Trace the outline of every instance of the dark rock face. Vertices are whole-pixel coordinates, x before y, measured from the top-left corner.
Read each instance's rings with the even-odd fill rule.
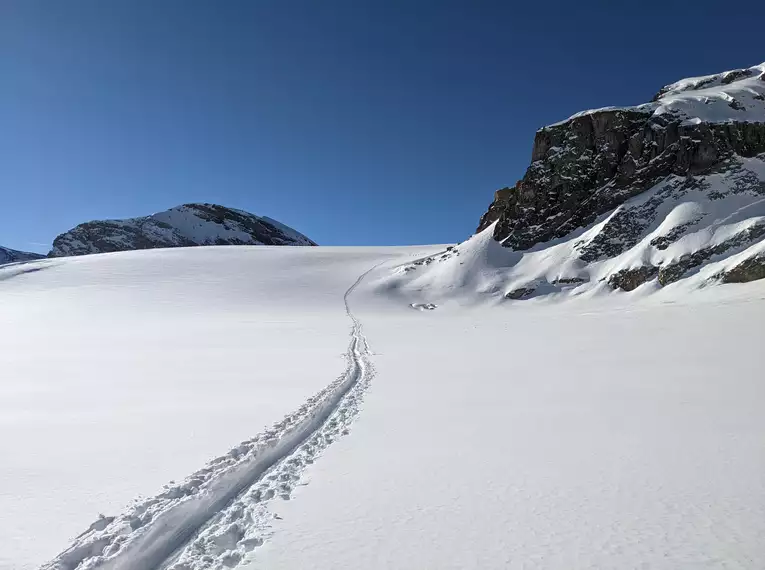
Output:
[[[3,247],[0,246],[0,265],[10,263],[35,260],[36,259],[40,259],[45,257],[44,255],[28,252],[21,251]]]
[[[662,88],[652,102],[632,107],[607,108],[579,113],[565,121],[540,129],[536,134],[532,150],[531,164],[524,176],[515,186],[497,190],[493,203],[479,221],[478,232],[496,222],[493,238],[518,251],[567,235],[578,228],[589,226],[597,218],[670,176],[687,178],[690,184],[696,176],[718,170],[737,157],[752,157],[765,152],[765,63],[751,68],[735,70],[708,76],[682,80]],[[622,219],[628,233],[632,222]]]
[[[242,211],[213,204],[187,204],[148,216],[121,220],[94,221],[81,224],[56,238],[49,256],[53,257],[143,249],[208,245],[290,245],[311,246],[316,245],[312,240],[279,222]]]
[[[761,254],[747,259],[730,270],[721,274],[718,276],[723,283],[743,283],[761,279],[765,279],[765,254]]]
[[[636,268],[622,270],[610,276],[608,282],[615,289],[621,289],[625,291],[631,291],[654,278],[658,272],[658,268],[651,266],[643,266]]]
[[[579,285],[586,282],[586,280],[582,278],[560,278],[552,281],[551,284],[559,286],[574,285]]]
[[[653,116],[650,111],[630,110],[604,110],[573,118],[561,124],[543,128],[537,133],[532,153],[532,163],[525,175],[513,188],[505,188],[496,192],[494,201],[480,220],[478,232],[497,221],[493,236],[504,245],[519,250],[527,249],[536,244],[567,235],[574,230],[592,223],[600,215],[606,213],[670,175],[682,176],[692,179],[694,175],[709,173],[736,155],[750,157],[765,152],[765,123],[684,124],[680,118]]]
[[[534,293],[536,289],[529,287],[522,287],[513,290],[505,294],[505,298],[513,300],[517,300],[522,299],[528,297]]]

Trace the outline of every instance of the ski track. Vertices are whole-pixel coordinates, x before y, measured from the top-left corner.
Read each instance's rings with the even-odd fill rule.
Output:
[[[344,294],[345,311],[352,322],[351,339],[347,354],[348,366],[343,374],[274,426],[215,459],[180,483],[165,486],[161,493],[149,499],[138,499],[119,516],[99,518],[63,552],[42,566],[41,570],[217,570],[233,568],[244,562],[248,553],[264,543],[271,533],[272,514],[268,505],[277,499],[289,500],[306,466],[312,463],[334,440],[348,433],[349,427],[357,414],[374,371],[369,359],[369,347],[360,322],[350,310],[349,297],[368,274],[381,264],[377,264],[362,274]]]

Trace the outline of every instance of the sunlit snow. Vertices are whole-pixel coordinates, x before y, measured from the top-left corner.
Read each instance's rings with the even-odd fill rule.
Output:
[[[509,266],[537,264],[522,271],[543,275],[551,262],[539,251],[522,257],[480,234],[442,262],[422,262],[455,251],[444,246],[401,248],[210,247],[132,252],[39,261],[0,268],[0,312],[3,316],[0,397],[2,488],[0,492],[0,568],[114,569],[291,568],[633,568],[760,567],[765,560],[761,537],[765,534],[765,459],[761,341],[765,304],[765,284],[666,287],[627,294],[603,291],[500,303],[491,292]],[[692,220],[697,210],[690,205],[674,215]]]

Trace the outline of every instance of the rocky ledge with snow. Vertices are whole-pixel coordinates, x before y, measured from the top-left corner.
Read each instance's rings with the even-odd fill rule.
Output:
[[[49,257],[57,257],[142,249],[212,245],[271,245],[316,246],[315,242],[293,229],[271,218],[258,216],[244,211],[206,203],[196,203],[183,205],[147,216],[118,220],[93,221],[81,224],[55,238]]]
[[[29,261],[39,259],[45,257],[44,255],[16,250],[0,246],[0,265],[17,262]]]
[[[464,286],[512,300],[550,293],[618,289],[630,291],[650,282],[659,289],[682,280],[697,286],[765,278],[765,63],[754,67],[682,80],[662,88],[650,103],[632,107],[613,107],[583,112],[536,132],[531,165],[517,185],[497,191],[493,202],[480,220],[477,236],[453,249],[401,268],[384,286],[420,289],[430,302]]]

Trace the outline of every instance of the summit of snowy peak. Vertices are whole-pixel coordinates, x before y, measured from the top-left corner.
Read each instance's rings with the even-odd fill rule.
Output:
[[[742,85],[751,85],[751,80],[758,80],[763,81],[763,74],[765,74],[765,62],[758,65],[746,68],[731,70],[720,73],[696,77],[685,78],[665,86],[654,96],[653,101],[657,101],[666,97],[689,91],[696,91],[708,89],[723,89],[729,85],[734,85],[739,88]]]
[[[662,87],[650,102],[631,106],[611,106],[581,111],[574,114],[567,119],[544,127],[542,130],[563,125],[575,119],[585,116],[617,111],[637,113],[649,116],[667,115],[690,122],[724,123],[745,121],[762,122],[765,111],[765,62],[752,67],[726,71],[721,73],[683,79]]]
[[[669,114],[684,117],[687,121],[706,122],[738,122],[742,121],[761,122],[765,119],[765,63],[750,68],[733,70],[707,76],[684,79],[662,88],[653,100],[654,114]]]
[[[100,220],[83,223],[57,237],[49,256],[54,257],[143,249],[208,245],[281,245],[312,246],[316,244],[304,235],[270,218],[258,216],[245,211],[207,203],[188,203],[146,216],[126,219]]]

